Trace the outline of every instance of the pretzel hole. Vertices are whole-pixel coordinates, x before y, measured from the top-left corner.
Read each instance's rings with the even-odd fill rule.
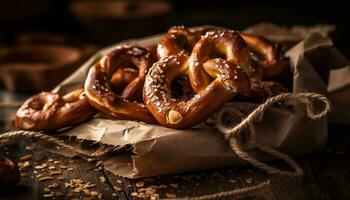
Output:
[[[138,77],[139,73],[137,68],[135,67],[137,66],[128,66],[126,67],[120,67],[111,77],[109,81],[112,88],[116,93],[121,93],[126,86],[132,81],[136,78]]]
[[[215,52],[214,50],[211,54],[210,52],[209,59],[213,59],[217,58],[226,59],[227,57],[225,53],[223,52],[221,52],[217,50]]]
[[[187,100],[191,99],[194,95],[195,93],[193,89],[191,87],[188,78],[184,76],[179,76],[174,79],[171,84],[171,94],[175,99],[184,100],[186,101]]]
[[[175,38],[176,44],[178,44],[180,48],[184,49],[186,53],[187,51],[188,53],[192,52],[192,49],[193,47],[189,42],[185,35],[177,35]]]

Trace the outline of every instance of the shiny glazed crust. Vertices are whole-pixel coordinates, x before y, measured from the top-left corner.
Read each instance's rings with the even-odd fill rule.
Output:
[[[53,93],[47,92],[43,92],[33,96],[26,101],[24,103],[16,113],[15,123],[17,128],[26,130],[41,131],[50,131],[59,129],[79,124],[91,118],[95,115],[96,111],[90,105],[85,96],[83,89],[79,89],[71,92],[63,96]]]
[[[235,65],[223,59],[218,59],[210,60],[203,64],[205,70],[213,80],[209,84],[205,89],[201,91],[189,100],[185,101],[174,99],[171,93],[171,83],[176,77],[184,75],[188,73],[188,56],[184,53],[166,57],[154,64],[147,75],[144,88],[144,101],[147,107],[160,124],[166,127],[178,129],[188,128],[200,123],[211,116],[216,112],[239,91],[243,92],[249,90],[249,82],[243,70]]]
[[[89,70],[85,83],[85,90],[88,100],[93,107],[102,112],[119,119],[124,119],[142,121],[150,123],[157,123],[153,117],[142,102],[131,101],[130,98],[140,95],[142,96],[142,90],[144,83],[145,77],[150,67],[152,66],[154,59],[150,52],[143,48],[134,46],[120,46],[106,55]],[[111,85],[111,79],[114,73],[123,66],[129,66],[131,65],[138,68],[138,76],[125,87],[122,95],[116,93]]]

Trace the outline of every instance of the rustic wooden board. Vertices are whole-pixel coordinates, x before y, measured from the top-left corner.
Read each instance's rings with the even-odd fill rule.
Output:
[[[154,192],[163,197],[169,197],[174,196],[178,197],[195,196],[210,194],[217,192],[226,191],[247,186],[251,186],[267,180],[271,180],[271,187],[267,187],[264,191],[259,191],[256,193],[243,198],[244,199],[324,199],[323,193],[319,185],[307,160],[302,158],[298,160],[305,171],[307,175],[302,180],[268,175],[262,171],[256,169],[248,165],[244,166],[217,170],[209,170],[190,173],[179,174],[132,180],[114,176],[110,172],[103,170],[99,170],[95,162],[89,162],[79,158],[69,159],[65,157],[47,152],[39,146],[35,147],[32,151],[25,150],[25,147],[34,145],[29,139],[19,138],[10,142],[10,144],[1,146],[0,154],[15,160],[18,160],[22,155],[33,154],[33,159],[30,160],[31,166],[28,170],[24,171],[28,176],[22,178],[21,186],[13,191],[9,191],[1,195],[0,199],[49,199],[43,197],[44,193],[44,188],[57,181],[61,186],[55,191],[59,191],[66,195],[69,193],[64,186],[64,182],[68,182],[72,179],[79,179],[96,184],[96,190],[102,194],[105,199],[138,199],[134,192],[153,186],[158,189]],[[42,171],[33,167],[47,163],[51,166],[47,159],[52,159],[61,163],[52,165],[58,167],[62,165],[73,168],[74,171],[62,170],[65,179],[60,181],[55,180],[40,182],[34,177]],[[78,194],[66,199],[86,197]],[[104,177],[107,182],[101,182],[100,177]],[[44,169],[44,173],[48,171],[48,169]],[[34,175],[34,171],[39,172]],[[233,197],[223,198],[230,199]]]
[[[329,129],[330,129],[328,145],[326,149],[319,153],[311,155],[308,158],[310,164],[326,198],[327,199],[350,199],[350,143],[349,126],[331,125]]]
[[[264,190],[239,198],[246,199],[312,199],[349,199],[350,195],[350,180],[349,182],[350,164],[348,158],[350,154],[350,146],[347,144],[350,138],[346,130],[350,127],[331,126],[329,144],[327,150],[317,153],[297,158],[298,163],[301,165],[305,172],[305,177],[302,179],[295,179],[268,175],[262,171],[248,165],[239,167],[178,174],[133,180],[115,176],[102,168],[96,166],[97,162],[89,162],[80,158],[69,159],[63,156],[49,153],[39,146],[35,146],[32,140],[24,138],[18,138],[5,143],[0,143],[0,155],[5,156],[17,161],[21,157],[28,154],[33,154],[33,159],[29,161],[32,166],[23,172],[29,176],[22,177],[21,185],[10,190],[0,190],[0,200],[7,199],[54,199],[42,197],[45,193],[44,188],[55,182],[59,183],[59,187],[53,190],[67,195],[71,189],[65,188],[64,184],[73,179],[79,179],[96,184],[95,190],[102,194],[103,199],[120,199],[124,200],[135,199],[139,199],[140,191],[145,190],[150,187],[157,188],[150,193],[157,193],[161,198],[174,196],[178,197],[197,196],[211,194],[254,185],[270,179],[271,185]],[[46,163],[53,165],[57,168],[62,165],[72,168],[72,172],[66,169],[61,171],[65,180],[52,180],[40,182],[36,176],[43,171],[33,168],[41,164]],[[0,114],[0,130],[5,131],[8,127],[10,117],[16,109],[1,109]],[[56,197],[56,199],[83,199],[87,196],[82,193],[77,193],[70,197]],[[25,146],[32,146],[35,148],[30,151],[26,150]],[[49,159],[61,162],[56,164],[48,162]],[[49,169],[45,168],[43,172],[48,173]],[[223,199],[232,199],[232,197],[222,198]],[[101,181],[101,177],[104,177],[105,181]],[[36,175],[33,171],[37,171]],[[3,100],[3,95],[0,99]]]

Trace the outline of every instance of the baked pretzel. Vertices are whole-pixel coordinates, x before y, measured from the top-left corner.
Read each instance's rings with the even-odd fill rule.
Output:
[[[242,68],[247,74],[249,78],[256,77],[260,77],[261,72],[251,63],[250,56],[250,50],[240,35],[236,32],[231,30],[225,29],[215,29],[207,32],[197,43],[193,49],[192,53],[189,59],[189,76],[191,83],[193,89],[198,93],[205,89],[211,83],[211,79],[208,75],[203,67],[203,63],[210,59],[215,58],[221,58],[225,59],[231,63],[235,64],[238,68]]]
[[[170,55],[175,55],[183,51],[184,51],[188,54],[189,54],[193,51],[192,50],[196,43],[199,39],[196,34],[193,33],[184,27],[182,26],[175,26],[171,28],[170,28],[168,32],[166,34],[161,40],[157,47],[157,50],[158,58],[163,58]]]
[[[258,64],[263,70],[263,76],[268,78],[269,77],[273,77],[279,74],[283,71],[285,65],[284,60],[283,52],[281,51],[281,47],[277,44],[275,44],[268,40],[260,36],[244,33],[240,33],[240,34],[249,47],[251,48],[252,52],[252,57]]]
[[[184,53],[179,54],[166,57],[154,64],[147,75],[144,88],[144,101],[147,107],[160,124],[166,127],[178,129],[188,128],[200,123],[215,113],[229,100],[239,91],[244,93],[249,90],[249,81],[244,71],[236,65],[226,60],[220,58],[208,60],[202,64],[205,71],[212,79],[208,86],[201,91],[188,101],[182,101],[174,98],[171,91],[171,85],[175,78],[188,74],[188,56]]]
[[[56,130],[62,128],[79,124],[93,117],[96,112],[95,109],[92,108],[87,100],[83,89],[78,89],[67,94],[63,96],[53,93],[47,92],[43,92],[33,96],[26,101],[24,103],[19,109],[16,114],[15,121],[15,125],[20,129],[30,130],[37,131],[49,131]]]
[[[283,71],[285,65],[283,53],[281,49],[281,46],[270,41],[261,36],[241,32],[239,33],[248,46],[251,50],[251,58],[253,58],[254,62],[257,62],[258,66],[262,68],[263,76],[268,78],[273,77],[279,74]],[[193,31],[191,31],[199,37],[204,36],[208,32],[209,32],[214,30],[218,28],[208,27],[202,27],[204,28],[199,28]],[[226,29],[229,31],[231,29]]]
[[[156,122],[143,103],[134,101],[138,96],[142,96],[142,90],[147,72],[154,62],[154,59],[150,52],[143,48],[134,46],[120,46],[109,53],[98,62],[90,68],[85,83],[85,89],[88,100],[93,107],[102,112],[119,119],[125,119],[141,121],[152,123]],[[114,73],[124,66],[134,67],[138,68],[138,75],[133,81],[129,82],[121,94],[117,93],[112,86],[111,79]]]

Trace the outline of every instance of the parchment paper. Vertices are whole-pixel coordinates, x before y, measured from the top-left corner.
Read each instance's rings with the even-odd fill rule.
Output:
[[[98,115],[93,119],[63,133],[62,136],[77,138],[72,142],[84,140],[98,142],[104,146],[119,149],[99,158],[103,162],[106,169],[117,175],[134,178],[221,167],[241,164],[242,162],[233,152],[224,138],[215,128],[204,123],[190,129],[178,130],[132,121],[119,120],[111,119],[103,115]],[[275,148],[292,155],[298,155],[315,151],[325,146],[327,139],[327,119],[312,121],[306,117],[304,105],[294,102],[287,102],[282,105],[267,110],[258,122],[252,123],[247,131],[256,133],[259,144]],[[322,94],[327,94],[327,87],[315,70],[321,62],[323,67],[331,69],[335,68],[344,69],[348,62],[332,44],[331,40],[317,33],[311,33],[309,36],[289,50],[285,55],[290,58],[290,66],[293,73],[293,92],[316,92]],[[100,51],[91,58],[74,73],[59,85],[54,91],[63,93],[77,87],[82,87],[88,68],[103,55],[117,45],[128,43],[144,46],[157,43],[161,35],[157,35],[138,40],[131,40],[116,44]],[[236,102],[232,102],[225,105],[238,110],[242,116],[250,113],[258,104]],[[328,88],[333,90],[344,86],[344,81],[339,79],[337,74],[330,73],[330,84]],[[258,153],[253,153],[260,159],[267,159]],[[83,148],[81,143],[77,142],[77,147]],[[350,72],[346,71],[349,78]],[[333,83],[335,79],[339,83]]]

